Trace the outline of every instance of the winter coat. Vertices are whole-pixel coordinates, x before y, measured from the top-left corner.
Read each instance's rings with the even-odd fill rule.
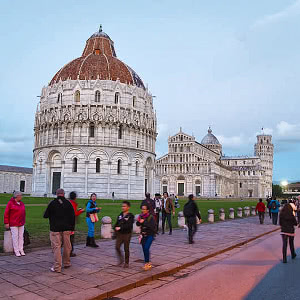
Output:
[[[258,202],[255,209],[256,213],[257,211],[260,212],[265,212],[265,208],[266,208],[264,203],[262,202]]]
[[[172,199],[168,197],[169,198],[162,198],[162,208],[163,212],[167,213],[168,214],[175,213],[175,209]]]
[[[297,225],[297,221],[293,213],[284,213],[286,214],[280,213],[279,218],[279,223],[281,227],[281,232],[284,233],[292,234],[295,233],[295,228],[293,227]]]
[[[274,200],[270,201],[269,206],[269,210],[270,208],[271,213],[278,213],[279,211],[280,204],[277,200]],[[276,204],[276,209],[272,209],[272,203],[275,202]]]
[[[49,218],[50,226],[50,231],[54,232],[73,231],[74,231],[75,223],[75,213],[72,204],[65,198],[66,197],[60,196],[50,202],[44,214],[44,218]]]
[[[25,210],[25,206],[23,202],[22,201],[18,202],[12,197],[8,203],[5,210],[4,217],[4,224],[9,224],[10,227],[17,227],[24,226],[25,224],[25,214],[26,216]]]
[[[120,230],[116,232],[124,234],[132,233],[134,220],[134,216],[132,213],[128,213],[128,214],[124,216],[122,211],[118,217],[115,225],[114,228],[116,227],[120,227]]]
[[[143,218],[145,222],[141,223],[139,221],[142,217],[140,215],[138,220],[136,223],[136,225],[141,227],[141,233],[143,237],[152,236],[154,236],[156,232],[156,222],[154,217],[150,214],[149,215],[149,216],[145,218]]]

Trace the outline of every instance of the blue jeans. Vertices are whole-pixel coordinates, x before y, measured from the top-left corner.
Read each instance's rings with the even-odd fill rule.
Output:
[[[88,226],[88,237],[94,237],[94,231],[95,231],[94,229],[95,225],[88,216],[86,219],[86,222]]]
[[[150,248],[154,238],[153,236],[146,236],[148,237],[143,237],[142,242],[142,246],[144,254],[145,263],[149,263],[150,259]]]

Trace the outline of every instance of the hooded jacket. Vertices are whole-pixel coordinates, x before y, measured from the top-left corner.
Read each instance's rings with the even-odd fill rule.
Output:
[[[17,227],[24,226],[25,224],[25,206],[23,202],[22,201],[18,202],[12,197],[8,203],[5,210],[4,217],[4,224],[9,224],[10,227]]]

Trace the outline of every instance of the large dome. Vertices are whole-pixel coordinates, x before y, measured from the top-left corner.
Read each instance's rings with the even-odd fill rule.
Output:
[[[206,145],[218,145],[220,144],[218,140],[215,136],[215,135],[212,134],[212,131],[210,127],[208,130],[208,134],[202,139],[201,144]]]
[[[99,31],[93,34],[87,41],[81,57],[74,59],[59,70],[51,80],[50,85],[54,84],[60,81],[64,81],[68,79],[74,80],[78,79],[83,80],[94,80],[98,79],[103,80],[110,80],[114,81],[118,80],[122,83],[139,86],[138,87],[145,89],[143,82],[134,70],[118,59],[114,47],[114,43],[107,34],[102,31],[101,25]]]

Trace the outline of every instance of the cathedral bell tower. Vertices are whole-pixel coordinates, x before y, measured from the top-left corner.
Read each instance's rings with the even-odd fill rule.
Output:
[[[272,143],[272,136],[270,135],[264,134],[264,132],[262,132],[262,134],[257,135],[257,142],[254,147],[254,151],[256,156],[260,157],[261,161],[261,165],[264,171],[265,171],[266,185],[265,196],[271,196],[272,194],[272,188],[273,166],[273,160],[274,146]]]

